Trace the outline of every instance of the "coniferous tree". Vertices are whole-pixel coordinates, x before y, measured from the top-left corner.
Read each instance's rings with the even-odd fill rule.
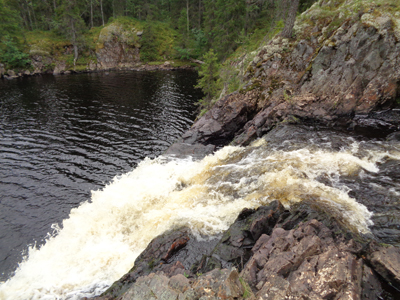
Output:
[[[22,51],[22,45],[19,39],[23,38],[20,25],[20,17],[17,11],[10,6],[8,1],[4,0],[0,0],[0,62],[5,63],[6,67],[15,68],[21,68],[25,67],[28,62],[29,64],[28,55]]]
[[[74,54],[74,66],[78,58],[79,52],[79,48],[83,45],[82,34],[86,27],[84,22],[80,15],[80,8],[78,4],[78,0],[63,0],[62,4],[58,7],[57,12],[58,16],[56,25],[57,29],[67,37],[71,42],[73,46]]]
[[[212,48],[204,55],[204,64],[200,65],[199,75],[200,79],[198,81],[197,88],[201,88],[205,95],[199,102],[202,108],[207,110],[211,108],[213,98],[215,98],[218,91],[220,87],[219,75],[219,71],[220,67],[216,53],[215,54]]]
[[[15,36],[19,35],[21,33],[20,24],[20,18],[17,11],[11,6],[10,5],[8,1],[4,0],[0,0],[0,40],[5,37],[8,36],[12,37]]]
[[[282,36],[286,38],[290,38],[292,37],[293,27],[295,22],[296,16],[299,6],[299,0],[292,0],[290,4],[285,22],[285,26],[283,30],[282,31]]]

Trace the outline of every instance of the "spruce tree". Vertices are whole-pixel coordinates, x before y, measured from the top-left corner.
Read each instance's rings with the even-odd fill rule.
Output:
[[[218,62],[218,58],[216,54],[212,48],[204,55],[204,63],[200,67],[199,74],[200,78],[196,87],[201,88],[205,95],[204,98],[199,101],[201,108],[206,110],[210,109],[213,103],[213,98],[215,98],[220,86],[219,74],[219,70],[220,66]]]

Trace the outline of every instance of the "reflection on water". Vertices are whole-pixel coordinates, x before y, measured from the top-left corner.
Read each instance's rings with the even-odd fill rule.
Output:
[[[196,73],[191,71],[167,72],[121,72],[80,74],[68,76],[40,76],[0,82],[0,279],[6,279],[21,258],[21,253],[27,245],[36,241],[40,244],[49,231],[51,223],[58,223],[68,216],[71,209],[90,198],[90,191],[100,189],[116,175],[126,173],[145,157],[155,157],[160,154],[191,125],[195,116],[195,102],[203,95],[192,87],[196,82]]]

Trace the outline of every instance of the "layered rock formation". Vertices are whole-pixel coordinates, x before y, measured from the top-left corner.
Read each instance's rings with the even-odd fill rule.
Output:
[[[277,201],[256,210],[245,209],[227,231],[217,240],[199,242],[194,239],[188,229],[184,228],[164,234],[154,239],[136,261],[133,269],[101,296],[98,300],[121,299],[274,299],[382,299],[388,296],[388,291],[397,296],[394,288],[400,284],[400,250],[392,246],[381,246],[371,240],[343,231],[336,221],[320,211],[313,210],[305,203],[289,211],[284,209]],[[381,282],[387,285],[384,290]]]
[[[400,13],[391,10],[391,4],[381,5],[365,2],[362,7],[355,1],[319,1],[298,18],[295,26],[296,38],[289,40],[277,36],[259,50],[248,67],[245,76],[247,83],[242,89],[219,100],[182,138],[182,144],[196,144],[220,146],[231,142],[236,145],[246,145],[254,139],[263,135],[280,122],[318,121],[328,125],[368,131],[373,130],[392,132],[400,129],[400,110],[389,110],[400,106],[400,71],[398,67],[400,60]]]
[[[96,47],[97,65],[96,67],[100,69],[109,69],[119,67],[135,67],[140,60],[139,52],[140,44],[140,38],[143,32],[132,28],[125,28],[121,25],[117,23],[116,24],[112,23],[101,30]]]

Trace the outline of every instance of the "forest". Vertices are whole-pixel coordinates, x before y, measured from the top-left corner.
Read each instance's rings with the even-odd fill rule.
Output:
[[[216,52],[220,61],[225,60],[235,49],[248,40],[250,36],[256,32],[270,27],[271,23],[281,20],[285,20],[285,16],[292,1],[285,0],[125,0],[0,0],[0,27],[1,47],[3,61],[6,48],[12,46],[23,51],[24,38],[24,31],[51,31],[70,40],[73,45],[77,44],[76,51],[85,46],[80,36],[92,28],[104,26],[108,23],[120,17],[127,17],[150,23],[159,21],[164,23],[176,31],[177,49],[178,55],[185,58],[191,57],[200,58],[211,48]],[[298,11],[303,11],[315,1],[311,0],[301,0]]]
[[[180,61],[199,60],[207,62],[199,68],[200,81],[198,87],[203,89],[205,96],[200,104],[206,111],[221,93],[237,90],[243,82],[238,68],[231,65],[237,65],[234,60],[256,50],[265,41],[281,30],[285,31],[289,18],[294,22],[295,15],[309,8],[317,0],[130,0],[0,0],[0,61],[5,68],[18,69],[31,69],[32,44],[54,44],[53,48],[46,52],[51,56],[61,55],[74,70],[87,67],[89,61],[96,61],[96,41],[102,28],[114,22],[138,26],[144,31],[140,41],[140,60],[145,63],[174,59]],[[172,50],[167,52],[161,50],[166,42],[162,35],[167,36],[173,45]],[[68,56],[63,55],[62,50],[72,48]],[[286,35],[290,36],[292,31],[287,31]],[[55,66],[49,66],[50,71]]]

